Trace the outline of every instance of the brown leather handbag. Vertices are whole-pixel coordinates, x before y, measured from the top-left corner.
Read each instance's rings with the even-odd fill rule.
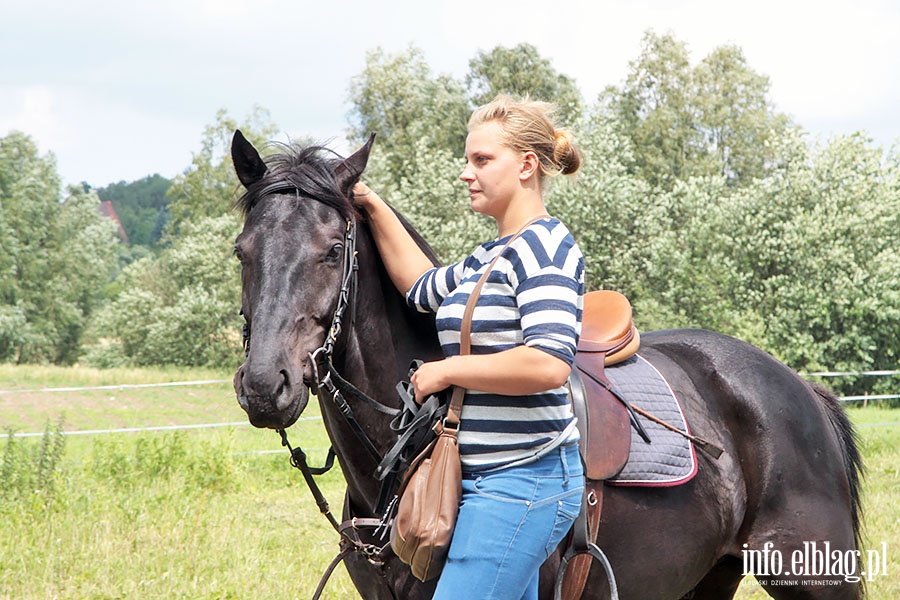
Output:
[[[413,575],[424,582],[440,575],[447,556],[455,527],[462,491],[461,484],[462,476],[457,436],[465,390],[457,386],[453,390],[450,404],[446,417],[436,422],[433,428],[437,436],[411,463],[401,483],[398,504],[391,531],[391,545],[396,555],[410,567]],[[471,327],[475,305],[488,276],[505,249],[532,223],[547,216],[543,215],[526,224],[510,239],[481,276],[467,302],[460,331],[460,355],[469,354]]]

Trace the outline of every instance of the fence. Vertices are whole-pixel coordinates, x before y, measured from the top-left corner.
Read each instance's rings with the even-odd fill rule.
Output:
[[[875,370],[873,371],[841,372],[823,372],[801,373],[804,377],[819,377],[823,378],[838,377],[870,377],[895,376],[900,375],[900,371],[894,370]],[[900,394],[888,394],[870,395],[847,396],[840,397],[841,402],[861,401],[865,404],[871,400],[887,400],[900,398]]]
[[[16,390],[0,390],[0,396],[27,393],[61,393],[87,391],[137,389],[159,387],[194,386],[230,383],[230,380],[200,380],[198,381],[170,382],[147,384],[122,384],[101,386],[69,387]],[[249,421],[185,425],[156,426],[150,427],[69,431],[59,432],[63,435],[89,435],[202,429],[249,426]],[[900,376],[900,371],[880,370],[875,371],[841,372],[820,372],[800,373],[805,377],[822,377],[820,378],[858,376]],[[838,398],[843,402],[860,401],[867,402],[871,400],[883,400],[900,398],[900,394],[882,394],[878,395],[846,396]],[[14,433],[15,438],[42,437],[44,432]],[[297,421],[308,421],[321,420],[320,416],[300,417]],[[887,423],[880,426],[896,426],[900,423]],[[8,433],[0,433],[0,438],[10,437]]]

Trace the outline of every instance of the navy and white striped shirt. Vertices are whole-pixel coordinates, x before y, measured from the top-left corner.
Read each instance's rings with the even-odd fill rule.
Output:
[[[504,251],[484,285],[474,311],[471,338],[471,354],[483,354],[497,352],[523,345],[537,348],[572,364],[581,327],[584,287],[584,259],[570,232],[560,221],[549,217],[531,225]],[[576,440],[578,436],[565,386],[544,392],[523,396],[508,396],[468,390],[464,401],[459,434],[460,450],[463,468],[468,471],[486,470],[529,459],[549,446]],[[508,241],[507,237],[481,244],[471,256],[457,264],[431,269],[420,278],[407,293],[407,301],[421,312],[435,312],[438,335],[445,356],[458,355],[460,350],[460,328],[467,301],[481,275]],[[565,432],[566,440],[558,439]]]

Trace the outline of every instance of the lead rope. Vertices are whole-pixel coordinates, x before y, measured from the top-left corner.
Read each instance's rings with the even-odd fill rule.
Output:
[[[384,527],[383,519],[373,518],[359,518],[355,517],[340,525],[331,512],[329,504],[315,481],[314,476],[323,474],[333,466],[335,455],[333,449],[329,447],[329,453],[324,466],[320,468],[312,468],[308,465],[305,452],[299,447],[292,447],[287,437],[286,430],[277,430],[282,440],[282,445],[289,449],[291,456],[291,465],[300,470],[320,511],[328,520],[340,537],[340,551],[325,570],[311,600],[318,600],[335,568],[352,552],[357,552],[365,556],[373,565],[382,566],[384,552],[390,545],[389,541],[380,546],[363,542],[358,535],[358,527],[373,527],[377,530]],[[387,531],[382,530],[382,540]]]

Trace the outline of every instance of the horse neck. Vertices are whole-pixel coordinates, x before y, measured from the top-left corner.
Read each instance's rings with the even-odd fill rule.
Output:
[[[410,308],[390,280],[367,227],[360,227],[358,246],[359,266],[356,299],[355,322],[351,327],[345,353],[341,356],[347,379],[383,402],[396,402],[395,384],[406,376],[412,359],[434,360],[441,356],[433,319]]]
[[[391,283],[367,228],[361,227],[358,243],[359,270],[353,322],[347,324],[347,338],[334,359],[334,366],[346,380],[380,403],[393,407],[400,407],[396,385],[406,374],[413,359],[433,360],[441,356],[433,321],[411,310]],[[332,442],[340,459],[351,502],[360,510],[368,510],[375,502],[380,484],[375,478],[373,459],[347,425],[344,417],[333,403],[321,400],[323,412]],[[345,395],[356,419],[382,454],[388,450],[397,436],[389,427],[391,417],[377,411],[351,395]]]

